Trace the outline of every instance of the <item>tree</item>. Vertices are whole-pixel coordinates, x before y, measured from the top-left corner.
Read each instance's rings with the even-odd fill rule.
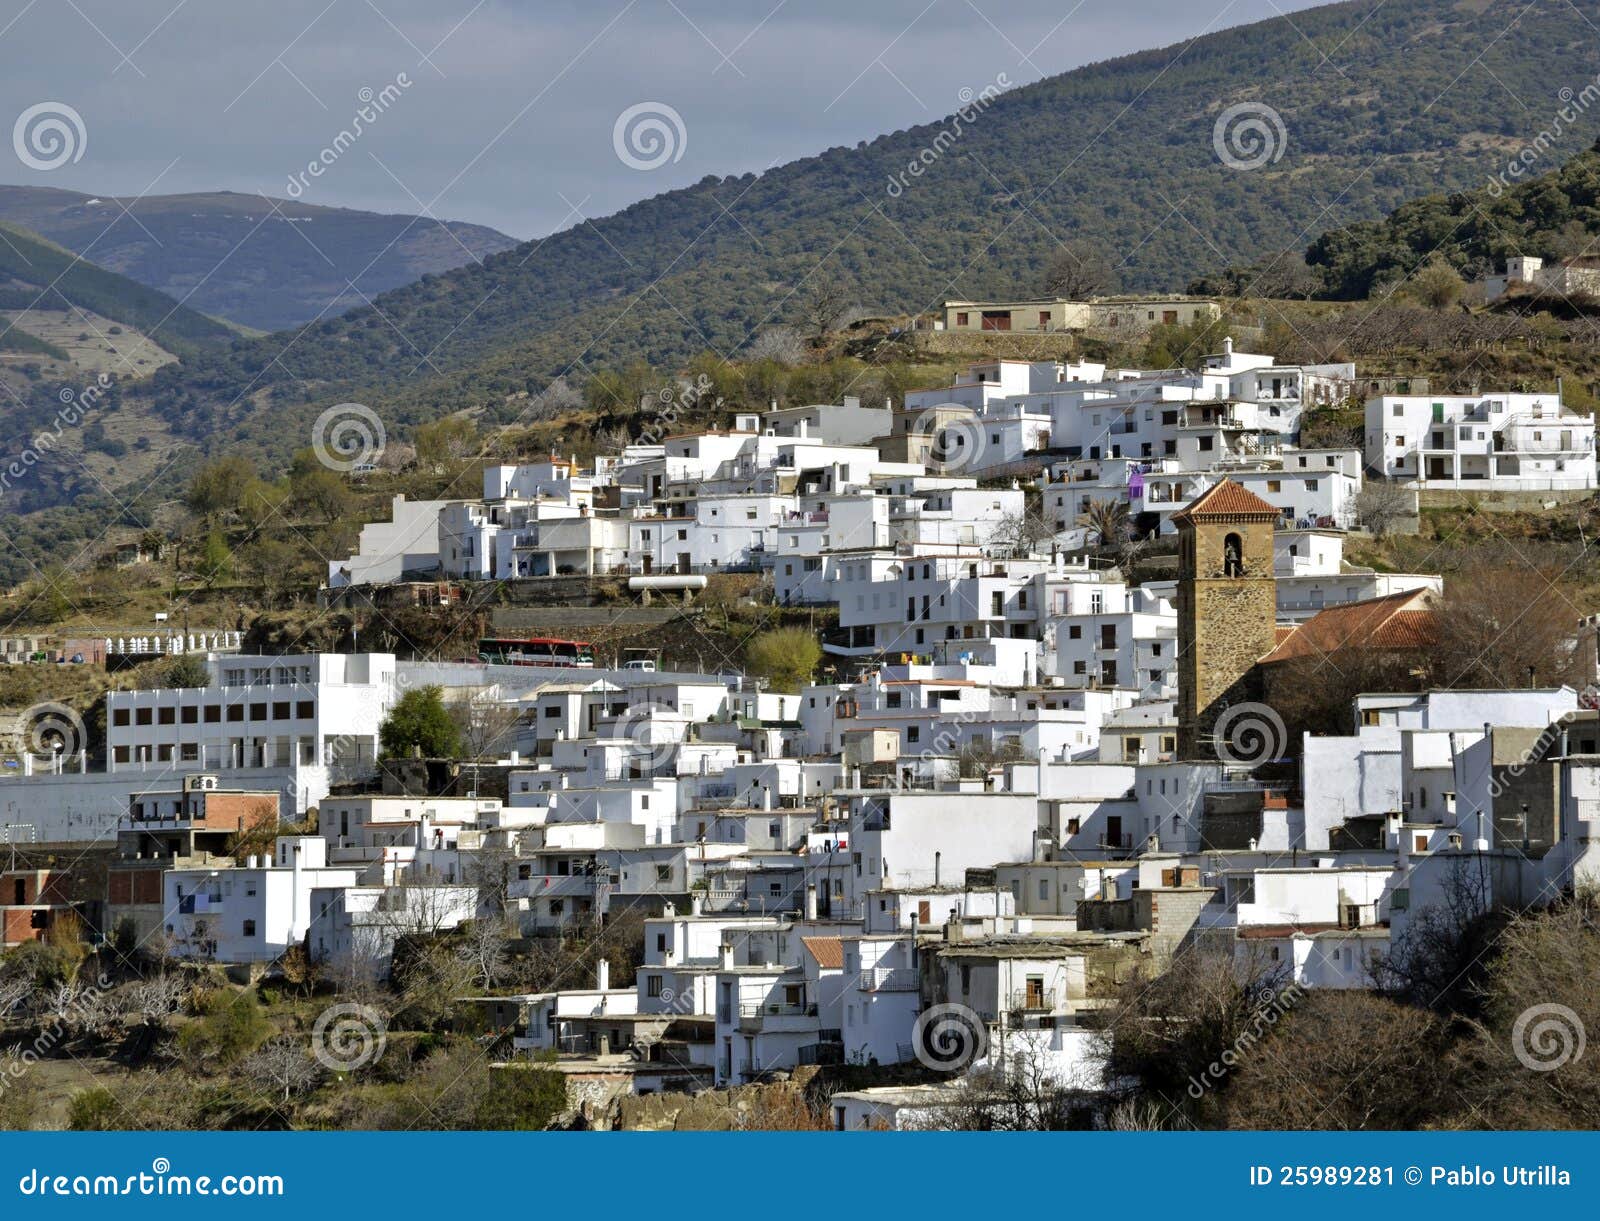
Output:
[[[819,346],[823,345],[831,333],[840,325],[849,307],[849,291],[841,280],[818,269],[813,274],[799,298],[800,312],[814,343]]]
[[[316,1083],[320,1075],[318,1066],[299,1042],[287,1036],[280,1035],[266,1042],[244,1060],[240,1068],[245,1077],[262,1090],[271,1092],[280,1105],[286,1107],[294,1097],[311,1089]]]
[[[1458,301],[1463,295],[1466,285],[1461,275],[1451,264],[1441,257],[1436,256],[1415,274],[1410,285],[1410,293],[1432,309],[1442,309]]]
[[[161,668],[155,685],[164,688],[198,688],[208,686],[211,681],[210,672],[203,658],[195,653],[186,653],[178,656]]]
[[[450,702],[448,709],[456,726],[463,756],[470,758],[498,757],[515,747],[515,734],[520,720],[518,710],[487,691],[479,690],[468,696]]]
[[[1015,513],[1004,514],[995,524],[990,541],[1007,545],[1015,552],[1025,555],[1031,554],[1054,537],[1054,525],[1035,510],[1025,508]]]
[[[243,553],[245,567],[258,585],[267,602],[276,603],[285,595],[298,589],[305,578],[301,567],[304,558],[302,550],[291,543],[276,538],[261,538],[250,545]]]
[[[802,684],[810,681],[822,655],[820,643],[810,631],[796,627],[785,627],[764,632],[750,639],[745,650],[745,665],[750,672],[768,679],[774,690],[796,692]]]
[[[346,480],[313,458],[309,463],[298,459],[290,474],[289,499],[299,513],[330,524],[340,520],[350,512],[353,498]]]
[[[1075,238],[1060,244],[1050,259],[1041,285],[1044,295],[1078,300],[1102,294],[1114,281],[1115,271],[1103,248],[1090,240]]]
[[[805,348],[802,339],[793,328],[785,326],[768,328],[751,340],[745,351],[745,359],[752,361],[770,360],[785,365],[798,365],[805,359]]]
[[[1281,973],[1270,964],[1251,958],[1240,965],[1230,951],[1196,947],[1183,950],[1163,970],[1156,966],[1154,975],[1140,973],[1122,984],[1099,1037],[1108,1080],[1121,1083],[1125,1092],[1161,1106],[1164,1121],[1189,1110],[1206,1109],[1218,1089],[1224,1088],[1240,1050],[1258,1040],[1274,1018],[1297,996],[1293,985],[1285,986]]]
[[[474,982],[479,989],[486,991],[494,987],[501,978],[506,964],[510,935],[503,918],[496,916],[474,920],[467,925],[458,944],[458,954],[472,969]]]
[[[206,584],[210,585],[227,576],[231,567],[231,554],[220,531],[213,528],[206,536],[199,564],[199,573]]]
[[[185,497],[186,504],[193,513],[206,520],[225,516],[239,509],[243,492],[257,477],[254,465],[244,456],[237,454],[225,454],[201,467],[192,478]]]
[[[1478,548],[1460,571],[1447,577],[1435,656],[1435,676],[1445,687],[1498,689],[1569,684],[1580,688],[1586,680],[1581,651],[1576,645],[1578,611],[1562,583],[1566,579],[1567,565],[1533,562],[1509,546]]]
[[[394,706],[380,727],[380,740],[383,756],[387,758],[403,758],[418,755],[428,758],[454,758],[459,751],[460,737],[456,723],[443,701],[441,687],[432,685],[407,691]]]
[[[417,427],[413,437],[419,464],[425,469],[435,470],[448,464],[463,460],[478,454],[479,444],[477,429],[470,419],[460,416],[449,416]]]
[[[1381,479],[1369,479],[1352,502],[1356,523],[1378,539],[1383,539],[1397,522],[1417,515],[1417,498],[1415,492],[1397,483]]]
[[[1450,1104],[1446,1054],[1449,1042],[1446,1026],[1432,1013],[1360,990],[1330,989],[1305,992],[1266,1036],[1238,1057],[1225,1098],[1226,1123],[1229,1128],[1311,1130],[1413,1130],[1433,1123]]]

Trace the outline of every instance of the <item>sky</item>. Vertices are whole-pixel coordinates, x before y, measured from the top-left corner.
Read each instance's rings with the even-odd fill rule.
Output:
[[[743,174],[938,118],[991,85],[1017,86],[1088,63],[1309,7],[1303,0],[794,0],[48,0],[0,0],[0,131],[12,124],[12,148],[0,147],[0,181],[125,196],[229,189],[316,203],[478,222],[519,238],[538,237],[709,175]]]

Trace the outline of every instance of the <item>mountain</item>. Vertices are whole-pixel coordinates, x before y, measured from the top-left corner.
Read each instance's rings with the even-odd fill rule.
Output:
[[[377,411],[391,437],[448,412],[471,408],[490,422],[514,422],[552,378],[645,362],[668,371],[699,351],[736,356],[767,328],[796,321],[819,284],[868,311],[906,315],[944,298],[1034,293],[1060,240],[1089,239],[1111,252],[1122,290],[1175,290],[1202,269],[1248,264],[1274,251],[1303,249],[1318,233],[1382,216],[1422,194],[1481,186],[1549,126],[1555,111],[1600,71],[1599,0],[1352,0],[1077,69],[1026,87],[974,93],[961,116],[841,147],[757,174],[717,177],[386,293],[369,306],[293,330],[202,352],[125,389],[117,409],[137,417],[146,453],[235,451],[277,465],[310,442],[313,422],[330,405],[355,400]],[[1555,142],[1578,152],[1600,132],[1600,110],[1581,106]],[[30,508],[64,494],[41,476]],[[170,500],[183,468],[167,469],[157,494]],[[132,467],[110,472],[133,483]]]
[[[1367,296],[1376,285],[1405,276],[1434,258],[1447,262],[1471,281],[1502,271],[1508,256],[1533,255],[1551,262],[1600,254],[1600,147],[1599,143],[1542,174],[1526,174],[1509,186],[1498,178],[1476,191],[1432,194],[1406,203],[1383,219],[1358,223],[1324,233],[1307,249],[1307,262],[1324,276],[1329,296],[1353,299]]]
[[[48,188],[0,186],[0,220],[26,227],[103,266],[185,302],[194,309],[264,332],[284,329],[343,312],[397,286],[468,264],[517,244],[514,239],[485,226],[311,205],[255,195],[222,192],[119,199]]]
[[[82,312],[136,329],[171,352],[195,355],[206,345],[223,345],[236,335],[226,325],[186,307],[162,293],[99,266],[27,230],[11,224],[0,224],[0,310],[8,320],[0,346],[15,351],[41,351],[22,337],[28,333],[39,339],[39,330],[65,316],[69,323]]]

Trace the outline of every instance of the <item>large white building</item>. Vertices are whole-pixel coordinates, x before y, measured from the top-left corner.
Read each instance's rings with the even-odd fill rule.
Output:
[[[1586,490],[1597,487],[1594,418],[1568,411],[1556,393],[1493,392],[1474,395],[1388,395],[1371,398],[1366,405],[1366,459],[1369,466],[1391,480],[1415,481],[1420,488],[1501,492]]]

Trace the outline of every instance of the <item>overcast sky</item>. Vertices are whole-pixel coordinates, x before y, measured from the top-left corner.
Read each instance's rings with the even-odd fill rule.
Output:
[[[1018,85],[1080,65],[1310,6],[1301,0],[788,0],[146,0],[0,0],[0,130],[13,126],[0,181],[122,195],[228,189],[298,197],[308,202],[477,221],[522,238],[537,236],[711,174],[740,174],[936,118],[1000,78]],[[42,103],[61,103],[80,115],[85,135],[80,157],[50,169],[32,169],[17,152],[17,118]],[[379,95],[388,85],[392,100],[357,139],[300,189],[289,182],[351,126],[366,90]],[[36,164],[64,158],[40,109],[22,146]],[[643,104],[631,136],[617,131],[618,116]]]

